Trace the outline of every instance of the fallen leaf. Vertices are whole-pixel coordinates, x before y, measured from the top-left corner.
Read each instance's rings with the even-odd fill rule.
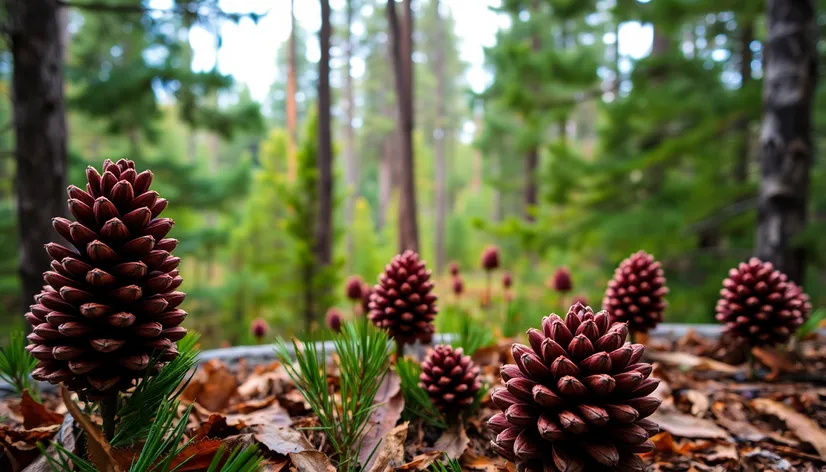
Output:
[[[298,453],[315,449],[313,447],[300,431],[287,427],[280,426],[273,424],[266,424],[259,427],[254,435],[256,440],[271,451],[279,454],[286,455],[292,453]]]
[[[192,441],[197,441],[208,438],[224,438],[230,436],[239,434],[241,429],[247,426],[242,422],[231,425],[228,424],[227,419],[224,415],[214,413],[209,416],[208,420],[200,425],[191,435]]]
[[[667,431],[676,436],[687,438],[700,439],[712,439],[716,438],[730,440],[731,438],[729,434],[712,421],[681,413],[675,409],[667,409],[663,412],[661,408],[649,417],[650,420],[658,424],[662,431]]]
[[[690,389],[682,393],[684,397],[691,402],[691,414],[697,417],[703,417],[710,408],[711,404],[708,395],[702,393],[697,390]]]
[[[449,458],[454,459],[460,458],[467,448],[469,444],[469,439],[463,424],[457,423],[444,431],[434,445],[434,449],[444,452]]]
[[[290,453],[289,457],[298,472],[336,472],[336,470],[330,462],[326,455],[317,451],[305,451],[298,453]]]
[[[228,413],[237,413],[244,414],[263,409],[270,406],[276,401],[276,397],[274,395],[261,399],[250,400],[248,401],[232,405],[225,411]]]
[[[30,395],[28,390],[24,390],[21,399],[20,407],[23,418],[23,425],[25,429],[31,429],[44,426],[57,425],[61,424],[64,420],[64,415],[59,414],[50,410],[44,405],[35,401]]]
[[[224,443],[222,440],[214,439],[206,439],[204,440],[190,443],[174,458],[171,461],[169,469],[178,472],[196,471],[208,468],[213,460],[215,455]],[[230,453],[227,449],[225,454]]]
[[[123,470],[112,455],[112,448],[109,442],[105,438],[99,426],[92,422],[90,418],[82,413],[74,402],[68,389],[61,383],[59,389],[64,403],[75,422],[77,422],[86,434],[86,446],[89,460],[100,470],[107,471],[120,472]]]
[[[70,415],[66,415],[53,441],[60,444],[68,451],[75,452],[76,440],[73,429],[74,421]],[[22,472],[54,472],[46,459],[46,456],[52,457],[56,456],[56,449],[51,441],[46,450],[46,455],[41,455],[27,467]]]
[[[657,361],[665,364],[698,370],[715,371],[728,374],[732,374],[742,372],[744,368],[737,366],[733,366],[710,358],[697,356],[684,352],[669,352],[647,351],[646,353],[651,360]]]
[[[758,347],[754,347],[751,352],[759,361],[770,369],[770,373],[764,379],[768,381],[774,381],[782,373],[795,373],[801,370],[799,366],[790,360],[787,352],[783,351],[765,349]]]
[[[292,423],[292,419],[286,410],[279,404],[279,403],[275,402],[265,408],[247,413],[230,414],[226,415],[227,423],[231,426],[241,423],[249,426],[269,424],[273,424],[281,426],[290,426]]]
[[[477,453],[469,449],[463,455],[460,460],[462,466],[464,471],[491,472],[499,471],[501,465],[505,463],[504,459],[485,456]]]
[[[402,465],[404,461],[404,446],[407,436],[409,423],[405,422],[392,430],[384,436],[378,449],[371,460],[371,467],[363,469],[372,472],[385,472],[392,471],[397,467]]]
[[[418,455],[409,462],[401,466],[396,467],[395,471],[421,471],[425,470],[443,455],[441,451],[436,450]]]
[[[751,401],[751,406],[760,413],[777,417],[786,423],[786,425],[800,440],[811,444],[822,458],[826,460],[826,432],[819,426],[817,422],[806,416],[777,401],[765,398],[758,398]]]
[[[230,372],[227,366],[223,363],[214,359],[203,365],[202,369],[206,374],[207,379],[193,400],[196,401],[209,410],[214,411],[222,411],[228,406],[231,399],[237,392],[238,382],[234,374]]]
[[[360,446],[359,461],[364,466],[364,470],[370,470],[376,458],[374,452],[381,441],[396,425],[401,417],[401,413],[404,408],[404,400],[400,385],[400,379],[395,372],[391,371],[385,377],[377,392],[374,401],[375,408],[369,420],[366,432]]]

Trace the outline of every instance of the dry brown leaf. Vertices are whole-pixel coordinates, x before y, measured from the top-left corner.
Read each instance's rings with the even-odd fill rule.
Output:
[[[731,438],[729,434],[712,421],[681,413],[675,409],[666,408],[664,412],[662,408],[648,418],[659,425],[661,430],[669,432],[675,436],[696,439],[712,439],[716,438],[730,440]]]
[[[361,444],[359,454],[359,462],[364,465],[364,470],[369,470],[376,458],[374,451],[383,438],[395,427],[401,416],[404,405],[404,399],[400,387],[400,379],[395,372],[391,371],[385,377],[377,392],[374,402],[375,408],[368,423],[366,433]]]
[[[326,455],[317,451],[306,451],[299,453],[290,453],[289,456],[292,463],[298,472],[336,472],[335,468],[330,462]]]
[[[231,426],[241,423],[249,426],[269,424],[274,424],[280,426],[290,426],[292,423],[292,419],[286,410],[279,404],[279,403],[275,402],[263,409],[246,413],[230,414],[226,415],[227,423]]]
[[[759,361],[770,369],[770,373],[764,379],[768,381],[774,381],[782,373],[795,373],[801,370],[799,365],[791,361],[787,352],[783,351],[765,349],[758,347],[754,347],[751,352]]]
[[[730,374],[742,372],[743,368],[738,366],[734,366],[705,357],[696,356],[692,354],[684,352],[669,352],[647,351],[646,353],[649,358],[655,361],[670,365],[691,368],[697,370],[707,370]]]
[[[710,408],[711,404],[708,395],[702,393],[697,390],[689,389],[682,394],[691,402],[691,414],[697,417],[703,417]]]
[[[73,430],[74,420],[70,415],[66,415],[63,422],[59,427],[59,430],[53,442],[59,443],[67,450],[71,452],[75,452],[76,437]],[[46,459],[46,455],[41,455],[23,470],[23,472],[54,472]],[[51,441],[46,450],[48,457],[56,457],[56,449]]]
[[[207,409],[213,411],[223,411],[229,404],[232,397],[237,394],[237,390],[238,384],[237,379],[224,363],[214,359],[203,365],[202,370],[206,375],[206,379],[197,393],[191,399],[196,401]]]
[[[268,424],[257,427],[254,435],[256,440],[271,451],[279,454],[286,455],[292,453],[298,453],[315,449],[313,447],[300,431],[287,427],[280,426],[273,424]]]
[[[787,426],[800,440],[811,444],[822,458],[826,461],[826,432],[819,426],[817,422],[785,405],[774,400],[763,398],[758,398],[751,401],[751,406],[760,413],[774,416],[785,422]]]
[[[371,460],[371,467],[363,469],[372,472],[385,472],[392,471],[404,463],[404,447],[407,436],[409,423],[405,422],[393,429],[386,435],[383,438],[378,449]]]
[[[222,440],[214,439],[208,439],[200,441],[189,443],[171,462],[170,470],[176,470],[176,472],[186,472],[197,471],[208,468],[215,455],[224,443]]]
[[[434,449],[441,451],[452,459],[456,459],[460,458],[467,448],[469,444],[469,439],[463,424],[458,423],[445,430],[434,445]]]
[[[62,423],[65,416],[50,410],[44,405],[35,401],[30,395],[28,390],[24,390],[21,399],[20,407],[23,418],[23,425],[25,429],[31,429],[45,426],[58,425]]]
[[[505,463],[504,459],[485,456],[477,453],[470,449],[464,453],[460,459],[460,462],[464,471],[491,472],[499,471],[500,465]]]
[[[415,457],[409,462],[395,469],[396,472],[403,471],[420,471],[427,470],[429,466],[438,460],[442,455],[442,451],[433,451],[421,454]]]
[[[67,388],[61,383],[59,388],[63,401],[66,406],[69,413],[72,417],[80,426],[86,434],[86,445],[89,460],[100,470],[105,471],[121,472],[123,470],[112,455],[112,448],[109,442],[105,438],[99,426],[92,422],[90,418],[82,413],[72,399],[71,394]]]

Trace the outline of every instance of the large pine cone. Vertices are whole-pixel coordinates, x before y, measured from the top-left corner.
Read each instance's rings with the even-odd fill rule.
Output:
[[[667,304],[663,297],[668,293],[668,289],[665,285],[666,281],[660,262],[655,261],[653,257],[644,251],[639,251],[621,262],[607,288],[602,304],[602,308],[610,313],[613,322],[627,322],[629,329],[633,332],[645,333],[654,328],[662,321],[662,316]]]
[[[481,386],[479,375],[479,369],[472,361],[469,356],[463,355],[463,349],[459,348],[455,350],[449,345],[436,345],[422,364],[422,373],[420,377],[420,386],[427,391],[430,398],[439,411],[448,416],[454,416],[474,402],[475,397]]]
[[[811,307],[809,298],[798,285],[788,279],[786,275],[774,269],[771,263],[752,258],[746,263],[740,263],[738,268],[731,269],[728,277],[723,282],[720,299],[717,304],[717,320],[725,324],[724,330],[733,336],[745,340],[752,346],[780,344],[786,342],[797,329],[808,317]]]
[[[639,344],[624,344],[629,330],[624,322],[610,326],[609,313],[602,311],[595,315],[590,307],[577,304],[571,307],[564,321],[554,314],[542,319],[542,331],[530,328],[528,335],[531,347],[519,344],[512,345],[515,364],[503,365],[501,374],[507,388],[492,392],[492,401],[504,412],[493,416],[489,421],[488,426],[497,436],[492,442],[493,449],[504,458],[516,462],[519,471],[565,472],[594,471],[644,471],[645,465],[636,454],[652,450],[654,446],[649,437],[658,431],[658,426],[646,418],[658,408],[661,400],[648,396],[659,385],[659,380],[651,378],[652,365],[639,362],[645,348]]]
[[[430,343],[434,332],[433,321],[438,311],[436,305],[437,297],[431,293],[434,285],[429,281],[431,274],[417,253],[407,249],[403,254],[395,256],[382,273],[371,297],[369,318],[377,326],[388,331],[390,336],[402,344],[412,343],[417,339],[424,343]]]
[[[107,391],[126,390],[135,379],[143,376],[152,359],[168,361],[179,355],[175,343],[187,333],[180,325],[187,313],[178,308],[186,294],[174,290],[183,282],[177,269],[180,259],[169,254],[177,245],[176,239],[164,239],[174,224],[171,219],[158,217],[168,203],[149,188],[153,175],[149,170],[137,174],[132,161],[121,160],[116,164],[106,159],[102,176],[91,165],[86,172],[88,183],[85,191],[72,185],[68,189],[68,206],[77,221],[72,222],[64,218],[53,218],[53,225],[57,232],[72,244],[68,247],[55,243],[46,244],[46,250],[52,258],[51,270],[44,273],[46,285],[25,317],[33,327],[28,349],[39,362],[32,375],[36,379],[56,383],[63,382],[72,390],[96,397]]]

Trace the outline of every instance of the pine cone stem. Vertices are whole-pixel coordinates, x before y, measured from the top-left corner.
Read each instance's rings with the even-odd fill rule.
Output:
[[[104,396],[100,402],[101,413],[103,422],[103,429],[104,435],[107,441],[111,441],[115,437],[116,415],[118,408],[118,391],[113,391],[113,392]]]
[[[487,280],[486,293],[486,309],[490,309],[492,306],[492,271],[486,271]]]

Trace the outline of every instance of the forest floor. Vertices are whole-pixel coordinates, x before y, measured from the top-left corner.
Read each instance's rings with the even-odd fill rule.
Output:
[[[826,343],[823,338],[803,341],[797,354],[755,349],[759,381],[746,381],[745,353],[726,340],[709,340],[691,332],[677,340],[649,339],[645,358],[655,364],[654,376],[663,380],[654,394],[664,401],[651,419],[660,425],[662,432],[653,438],[656,449],[644,456],[652,471],[826,471]],[[278,362],[250,365],[242,359],[229,365],[215,359],[201,365],[181,397],[184,404],[193,406],[188,421],[188,437],[196,440],[188,447],[195,456],[178,471],[204,470],[220,445],[259,444],[266,457],[265,471],[335,471],[325,454],[331,449],[313,414]],[[460,459],[464,471],[516,470],[491,452],[485,423],[497,411],[487,396],[480,409],[462,425],[442,431],[403,417],[404,400],[398,376],[392,371],[380,386],[373,417],[361,451],[378,449],[365,471],[423,471],[446,454]],[[56,395],[45,395],[43,406],[24,398],[0,401],[0,415],[9,418],[0,428],[0,470],[38,472],[50,470],[36,448],[36,442],[59,439],[70,448],[74,446],[79,430]],[[503,362],[510,362],[510,340],[503,340],[496,346],[481,349],[472,356],[482,369],[484,380],[494,389],[502,386],[498,371]],[[115,450],[114,457],[128,465],[134,452]],[[334,387],[338,381],[333,371],[328,380]]]

